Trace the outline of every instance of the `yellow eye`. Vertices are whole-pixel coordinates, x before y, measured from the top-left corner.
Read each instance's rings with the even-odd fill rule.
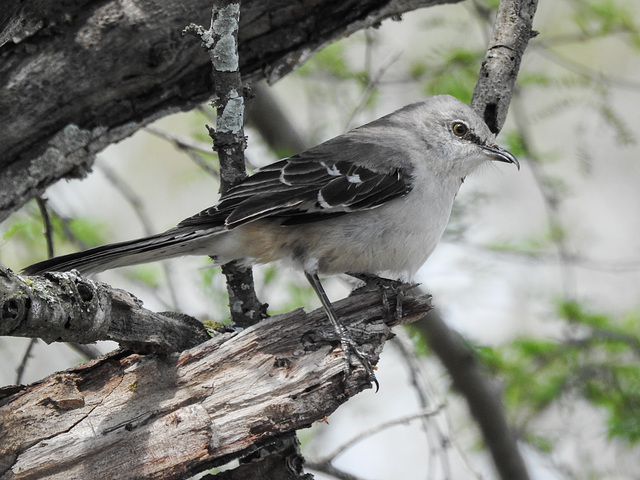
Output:
[[[461,122],[456,122],[452,124],[452,130],[455,136],[462,137],[467,134],[469,130],[466,124],[465,124]]]

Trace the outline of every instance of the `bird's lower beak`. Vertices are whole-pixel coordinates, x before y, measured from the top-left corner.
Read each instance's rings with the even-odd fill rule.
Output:
[[[483,147],[485,153],[491,160],[498,161],[515,164],[519,171],[520,167],[519,162],[515,156],[505,149],[497,145],[491,145]]]

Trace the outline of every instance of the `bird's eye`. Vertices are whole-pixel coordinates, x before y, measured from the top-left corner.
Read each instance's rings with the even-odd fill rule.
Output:
[[[452,131],[456,136],[461,137],[462,137],[467,134],[469,130],[467,125],[461,122],[456,122],[452,124]]]

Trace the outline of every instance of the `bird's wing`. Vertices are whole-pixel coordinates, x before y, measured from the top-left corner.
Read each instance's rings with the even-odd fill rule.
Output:
[[[392,158],[403,155],[400,151],[384,146],[352,141],[348,138],[338,137],[316,147],[263,168],[227,192],[217,205],[183,221],[178,226],[210,226],[223,223],[229,229],[259,219],[269,217],[284,218],[283,225],[306,223],[320,220],[360,210],[371,209],[382,205],[394,198],[408,194],[412,187],[411,172],[406,169],[391,169],[384,171],[375,171],[362,165],[360,160],[374,154],[379,165],[399,165],[407,162],[394,162]]]

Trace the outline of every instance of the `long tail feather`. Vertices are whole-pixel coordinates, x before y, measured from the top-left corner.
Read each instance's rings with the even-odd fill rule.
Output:
[[[194,243],[203,243],[208,238],[222,229],[198,230],[176,228],[163,233],[139,239],[104,245],[79,252],[52,258],[32,265],[25,268],[22,273],[28,275],[36,275],[52,271],[67,271],[75,269],[85,274],[98,272],[113,268],[145,263],[192,254],[207,254],[203,249],[194,248]]]

